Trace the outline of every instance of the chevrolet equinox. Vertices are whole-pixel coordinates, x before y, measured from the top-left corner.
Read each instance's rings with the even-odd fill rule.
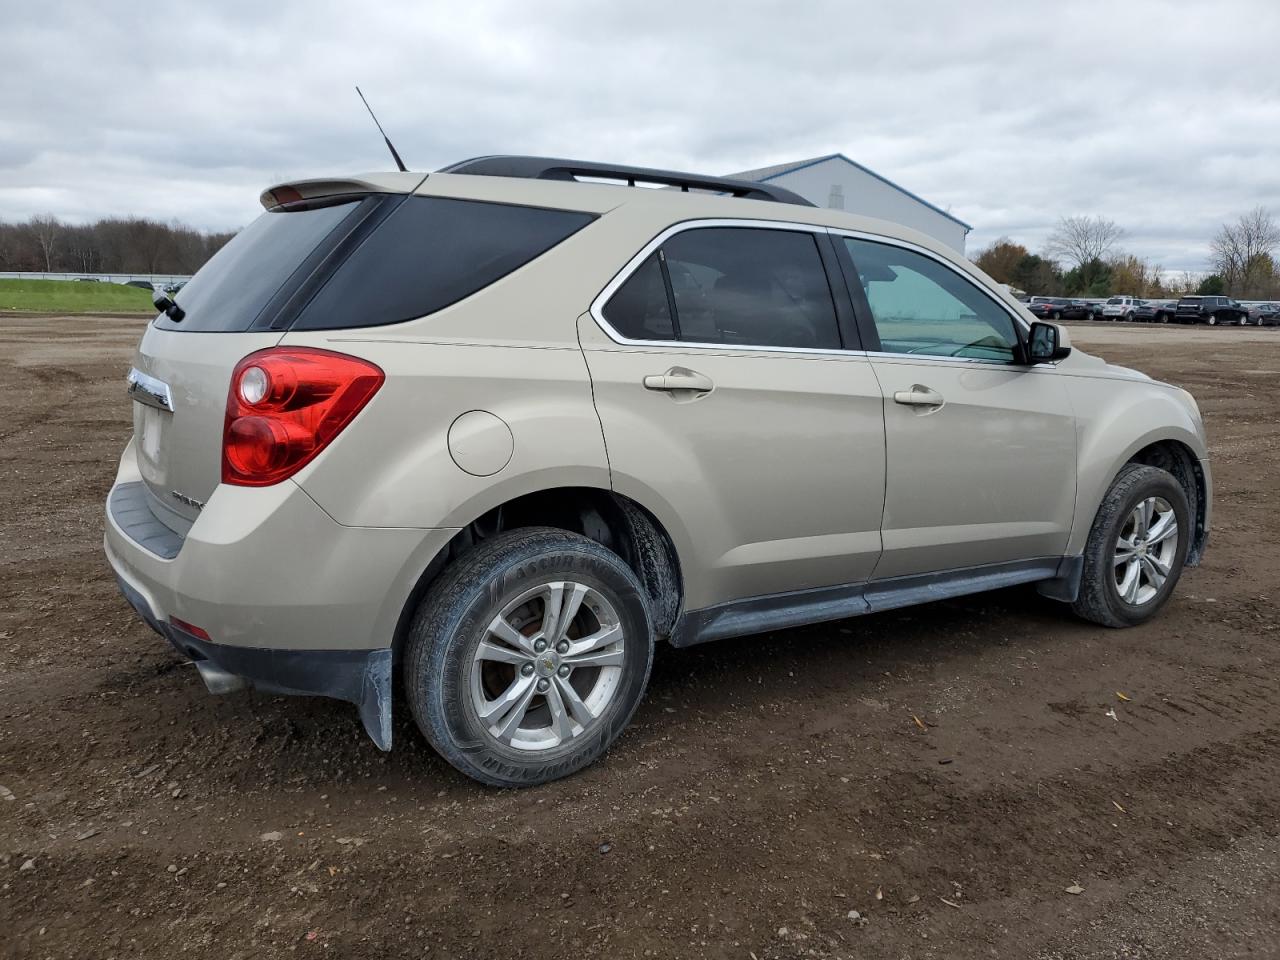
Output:
[[[1010,293],[952,250],[911,229],[815,206],[770,184],[563,160],[486,156],[431,173],[394,173],[288,183],[262,193],[262,213],[173,296],[160,292],[128,378],[135,427],[106,504],[105,552],[127,600],[219,692],[246,687],[351,700],[377,747],[391,748],[393,684],[400,684],[420,731],[449,763],[486,785],[528,785],[567,775],[598,759],[627,725],[646,688],[655,642],[678,646],[826,621],[1023,583],[1108,628],[1144,623],[1166,603],[1184,566],[1198,563],[1210,527],[1211,479],[1202,417],[1188,392],[1071,349],[1066,329],[1036,321]]]

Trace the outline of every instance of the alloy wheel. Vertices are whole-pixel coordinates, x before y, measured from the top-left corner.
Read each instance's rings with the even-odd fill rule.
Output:
[[[584,584],[571,581],[550,581],[526,591],[510,602],[491,620],[472,656],[471,695],[475,714],[491,736],[513,749],[532,751],[550,750],[584,734],[596,723],[621,687],[625,638],[618,611],[603,594]]]
[[[1151,601],[1158,595],[1172,568],[1178,550],[1178,523],[1173,507],[1162,497],[1147,497],[1136,504],[1119,532],[1113,558],[1113,568],[1117,592],[1124,602],[1139,607]]]

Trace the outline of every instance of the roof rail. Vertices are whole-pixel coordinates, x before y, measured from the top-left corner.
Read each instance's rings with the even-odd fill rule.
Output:
[[[511,155],[494,155],[465,160],[443,168],[438,172],[442,173],[569,181],[584,177],[624,181],[631,187],[641,182],[680,188],[682,192],[698,190],[730,194],[737,197],[809,206],[815,205],[794,192],[772,184],[640,167],[616,165],[588,161]]]

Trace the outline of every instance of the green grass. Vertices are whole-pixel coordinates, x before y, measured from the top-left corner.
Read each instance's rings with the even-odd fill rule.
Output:
[[[124,313],[152,314],[156,313],[149,291],[116,283],[51,280],[28,280],[0,279],[0,312],[17,311],[59,314]]]

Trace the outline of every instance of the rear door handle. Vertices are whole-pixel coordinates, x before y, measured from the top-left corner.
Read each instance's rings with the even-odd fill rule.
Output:
[[[692,370],[680,367],[672,367],[663,374],[647,375],[642,380],[645,389],[664,392],[675,392],[686,391],[698,393],[708,393],[713,389],[714,383],[709,377]]]
[[[941,394],[927,387],[918,384],[912,386],[910,390],[904,391],[897,391],[892,395],[895,403],[911,406],[940,407],[946,402]]]

